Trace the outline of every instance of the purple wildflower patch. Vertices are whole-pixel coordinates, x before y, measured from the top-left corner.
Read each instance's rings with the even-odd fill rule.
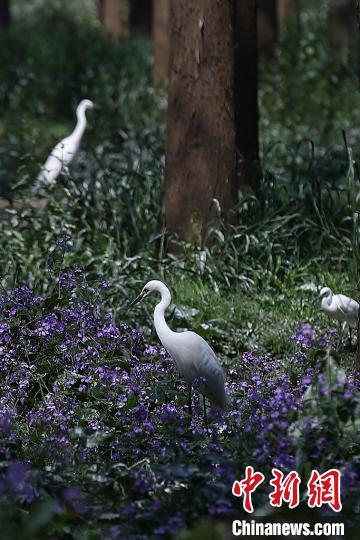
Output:
[[[358,388],[355,378],[345,374],[331,358],[323,360],[332,335],[318,336],[309,324],[304,323],[290,339],[297,344],[295,352],[286,361],[249,352],[234,360],[226,371],[227,387],[231,402],[226,412],[215,408],[208,411],[209,430],[205,430],[198,390],[204,381],[197,379],[193,385],[193,419],[189,418],[185,386],[170,356],[161,346],[147,343],[143,332],[124,323],[116,324],[101,298],[104,285],[94,293],[80,269],[61,272],[56,288],[44,298],[25,286],[16,287],[0,297],[0,452],[5,465],[0,471],[0,502],[11,498],[27,510],[34,503],[50,501],[56,516],[67,508],[81,519],[92,520],[94,513],[104,516],[104,523],[122,516],[121,534],[129,538],[144,533],[151,515],[151,526],[157,538],[172,534],[202,516],[227,518],[236,505],[231,495],[232,482],[248,464],[253,464],[266,475],[274,466],[283,470],[338,466],[343,469],[350,495],[354,493],[358,481],[355,455],[350,442],[355,435],[352,428],[359,406]]]

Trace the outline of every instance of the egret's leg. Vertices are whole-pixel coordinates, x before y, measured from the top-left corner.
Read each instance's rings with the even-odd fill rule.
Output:
[[[349,324],[349,329],[350,343],[350,347],[352,344],[352,329],[350,325]]]
[[[191,393],[191,389],[189,389],[188,400],[188,404],[189,414],[191,418],[192,416],[192,408]]]
[[[209,431],[208,428],[207,416],[205,396],[203,393],[203,402],[204,414],[204,418],[206,430],[207,432]]]
[[[342,341],[342,325],[340,321],[338,323],[338,339],[337,348],[339,349],[341,345]]]

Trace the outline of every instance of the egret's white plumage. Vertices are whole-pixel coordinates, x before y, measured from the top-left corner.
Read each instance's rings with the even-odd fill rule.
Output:
[[[77,119],[77,123],[72,133],[60,141],[53,149],[48,157],[39,174],[37,179],[39,183],[48,185],[53,184],[59,175],[71,162],[75,156],[79,148],[81,140],[87,125],[86,114],[86,110],[94,108],[94,103],[88,99],[84,99],[79,104],[76,110]]]
[[[332,290],[327,287],[323,287],[320,291],[321,307],[324,312],[330,317],[340,322],[345,323],[350,327],[356,327],[359,311],[359,303],[353,299],[342,294],[333,294]]]
[[[153,292],[159,292],[161,295],[161,301],[156,306],[154,312],[154,325],[158,336],[162,344],[174,359],[180,373],[185,380],[190,391],[193,381],[198,378],[199,382],[198,387],[201,393],[207,397],[212,404],[225,409],[227,405],[228,399],[225,389],[225,377],[215,353],[204,339],[193,331],[177,332],[172,331],[168,326],[165,320],[165,312],[171,301],[171,295],[169,290],[165,284],[157,280],[152,280],[145,285],[141,293],[130,305],[133,305],[141,300]]]

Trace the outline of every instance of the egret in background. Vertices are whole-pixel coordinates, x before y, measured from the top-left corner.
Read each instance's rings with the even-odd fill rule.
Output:
[[[38,182],[43,185],[52,185],[61,172],[69,166],[78,151],[83,135],[87,125],[86,110],[94,108],[94,103],[88,99],[84,99],[79,104],[76,110],[77,119],[77,123],[74,130],[70,135],[58,142],[51,152],[41,170],[37,178]]]
[[[129,308],[155,292],[159,292],[162,300],[156,306],[154,312],[154,325],[158,336],[163,346],[174,359],[181,376],[185,379],[189,392],[189,412],[192,416],[191,399],[191,388],[195,379],[199,380],[198,388],[203,395],[204,415],[207,428],[207,422],[205,396],[207,397],[212,405],[225,409],[228,402],[228,396],[225,390],[225,377],[215,353],[204,339],[193,331],[173,332],[168,326],[165,320],[165,312],[171,302],[171,293],[165,284],[157,280],[151,280],[144,287],[139,295],[129,304]]]
[[[330,317],[336,320],[340,323],[344,323],[349,327],[350,337],[350,345],[351,343],[351,328],[357,326],[359,311],[359,306],[358,302],[351,298],[342,294],[333,294],[332,290],[327,287],[323,287],[320,291],[321,307],[324,312]]]

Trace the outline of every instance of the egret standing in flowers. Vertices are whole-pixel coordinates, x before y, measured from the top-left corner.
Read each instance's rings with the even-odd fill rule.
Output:
[[[69,166],[78,151],[83,135],[87,125],[86,110],[94,108],[94,103],[88,99],[84,99],[79,104],[76,110],[77,119],[77,123],[73,131],[70,135],[58,142],[51,152],[41,170],[37,178],[39,183],[49,185],[53,184],[61,172]]]
[[[141,292],[129,305],[129,308],[155,292],[159,292],[162,300],[156,306],[154,312],[154,324],[158,337],[165,348],[174,359],[180,373],[185,380],[189,391],[189,411],[192,415],[191,400],[191,387],[195,380],[199,382],[198,387],[203,396],[205,422],[207,427],[206,405],[205,398],[206,396],[212,405],[225,409],[229,400],[225,388],[225,377],[215,353],[204,339],[193,331],[173,332],[168,326],[165,320],[165,312],[171,302],[171,293],[165,284],[157,280],[151,280],[144,287]]]
[[[357,323],[359,312],[359,304],[353,299],[342,294],[333,294],[332,290],[327,287],[323,287],[320,291],[321,309],[330,317],[336,320],[340,323],[344,323],[349,327],[350,337],[350,344],[351,342],[351,327],[357,327]]]

